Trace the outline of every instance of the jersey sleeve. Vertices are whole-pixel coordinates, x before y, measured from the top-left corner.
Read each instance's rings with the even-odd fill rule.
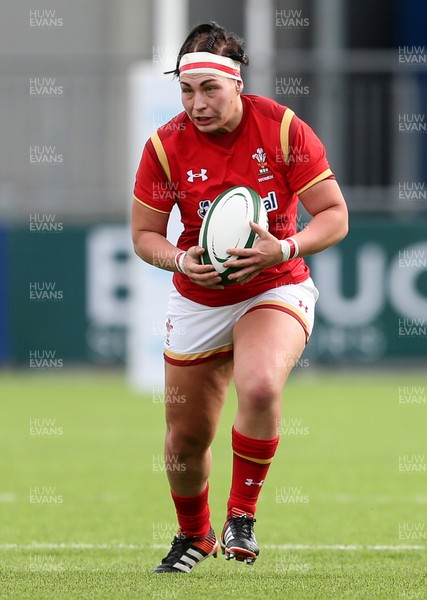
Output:
[[[297,196],[304,191],[320,181],[334,177],[327,160],[325,147],[321,141],[309,126],[295,115],[294,115],[289,125],[289,141],[288,154],[285,161],[288,166],[288,171],[287,175],[290,188]]]
[[[161,163],[153,143],[152,137],[146,143],[136,175],[134,190],[134,196],[135,200],[148,207],[156,211],[164,213],[170,213],[175,203],[175,193],[169,181],[164,168]]]

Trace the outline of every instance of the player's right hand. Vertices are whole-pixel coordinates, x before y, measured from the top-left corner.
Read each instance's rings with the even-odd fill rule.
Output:
[[[220,285],[221,278],[212,265],[203,265],[201,262],[201,257],[205,250],[199,246],[193,246],[187,251],[184,262],[184,266],[186,274],[194,283],[203,287],[211,289],[224,289],[224,285]]]

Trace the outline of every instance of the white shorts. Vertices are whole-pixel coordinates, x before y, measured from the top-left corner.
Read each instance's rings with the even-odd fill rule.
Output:
[[[310,277],[300,284],[289,284],[266,291],[252,298],[235,304],[217,307],[206,306],[192,301],[184,297],[175,289],[170,292],[166,322],[166,332],[164,346],[164,356],[166,361],[172,364],[183,366],[193,365],[220,357],[232,356],[233,350],[233,330],[236,323],[241,317],[251,311],[265,308],[276,309],[291,315],[299,322],[305,331],[307,340],[312,332],[314,321],[314,309],[319,293]]]

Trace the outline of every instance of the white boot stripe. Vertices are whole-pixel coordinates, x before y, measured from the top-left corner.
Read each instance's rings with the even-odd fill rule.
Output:
[[[184,572],[188,572],[187,573],[191,571],[191,567],[182,564],[178,562],[176,562],[173,566],[173,567],[178,569]]]
[[[227,530],[224,537],[225,537],[226,544],[227,543],[228,543],[230,539],[234,538],[233,537],[233,535],[231,531],[229,530]]]
[[[192,548],[190,548],[187,550],[187,554],[191,554],[193,556],[199,561],[203,560],[206,557]]]
[[[180,560],[187,563],[193,567],[197,564],[197,561],[190,558],[184,554],[181,558]]]

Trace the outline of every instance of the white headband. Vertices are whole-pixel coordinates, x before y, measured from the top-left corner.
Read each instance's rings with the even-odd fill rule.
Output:
[[[240,68],[240,63],[230,58],[207,52],[194,52],[185,54],[181,58],[179,66],[179,73],[182,74],[184,73],[193,74],[205,73],[218,75],[236,80],[241,81]]]

